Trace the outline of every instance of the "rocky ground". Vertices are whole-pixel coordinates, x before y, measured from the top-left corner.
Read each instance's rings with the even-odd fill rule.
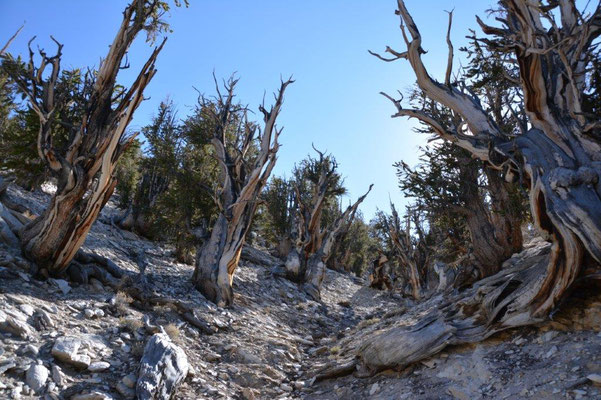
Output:
[[[320,366],[349,355],[341,353],[339,341],[355,332],[386,317],[392,309],[402,312],[413,305],[399,296],[369,289],[361,279],[331,271],[327,273],[320,303],[309,300],[295,283],[271,276],[269,265],[259,265],[243,259],[235,279],[235,306],[229,309],[220,309],[205,300],[189,283],[193,267],[175,262],[170,246],[154,243],[114,227],[109,221],[119,211],[111,201],[95,224],[85,244],[86,250],[110,259],[137,279],[144,279],[146,290],[165,299],[175,299],[186,306],[204,326],[190,323],[176,306],[167,301],[159,305],[142,304],[125,293],[92,280],[91,284],[79,285],[59,280],[36,281],[23,271],[0,270],[0,398],[101,399],[133,398],[145,344],[157,328],[165,331],[187,356],[190,371],[174,396],[179,399],[361,399],[592,398],[601,397],[601,390],[593,382],[601,380],[601,335],[601,301],[588,297],[586,309],[580,299],[565,305],[552,322],[536,327],[504,332],[480,344],[450,348],[437,356],[401,371],[386,371],[370,377],[347,376],[316,382],[311,379]],[[12,185],[7,194],[35,213],[40,213],[49,196],[43,193],[27,193]],[[140,254],[145,258],[144,275],[139,272]]]

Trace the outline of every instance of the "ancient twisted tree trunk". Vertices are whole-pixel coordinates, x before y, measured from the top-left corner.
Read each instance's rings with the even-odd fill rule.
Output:
[[[319,248],[313,254],[305,254],[306,258],[306,266],[304,270],[304,290],[310,297],[317,301],[320,299],[320,292],[322,283],[325,276],[326,268],[326,264],[331,254],[334,243],[340,232],[349,222],[348,221],[353,219],[358,207],[363,201],[372,189],[373,185],[371,185],[365,194],[358,198],[356,202],[348,207],[328,228]]]
[[[169,186],[169,178],[163,176],[155,170],[151,170],[143,173],[142,177],[139,183],[134,200],[126,212],[121,218],[118,223],[122,229],[131,230],[135,230],[144,236],[148,236],[150,231],[149,212],[159,199],[159,196],[167,190]]]
[[[394,254],[399,260],[401,268],[405,269],[408,282],[411,288],[411,296],[417,300],[423,297],[423,288],[427,270],[430,265],[431,251],[426,242],[426,236],[417,217],[416,212],[410,210],[407,215],[404,227],[401,224],[399,216],[393,203],[391,203],[392,216],[386,222],[389,236],[394,249]],[[413,220],[416,237],[413,237],[411,230],[411,223]]]
[[[521,251],[522,247],[521,220],[510,198],[508,184],[502,180],[499,172],[488,167],[483,168],[487,177],[489,201],[484,200],[485,194],[480,190],[478,182],[480,173],[478,169],[468,164],[468,160],[460,160],[460,178],[463,189],[462,197],[465,203],[464,207],[453,206],[465,218],[472,245],[470,257],[478,273],[478,280],[493,275],[499,271],[503,262],[515,253]]]
[[[381,290],[387,289],[392,291],[392,283],[390,278],[388,258],[385,254],[381,253],[373,262],[372,266],[372,270],[369,275],[370,287]]]
[[[338,179],[336,162],[331,156],[327,156],[322,152],[313,147],[319,155],[319,160],[309,159],[307,165],[295,170],[295,179],[293,183],[294,191],[294,197],[291,203],[291,226],[289,230],[289,240],[291,247],[286,257],[285,268],[287,277],[296,282],[303,282],[305,278],[306,263],[310,255],[314,254],[321,246],[323,239],[330,228],[322,226],[322,216],[324,207],[328,199],[332,197]],[[319,174],[316,180],[312,181],[307,175],[308,169],[315,169]],[[305,192],[309,192],[307,197]]]
[[[282,82],[274,104],[268,112],[263,106],[259,107],[263,115],[264,129],[257,137],[257,126],[247,121],[246,110],[233,103],[235,86],[238,79],[230,79],[226,85],[227,94],[223,96],[219,93],[214,114],[215,132],[212,142],[220,167],[222,185],[217,200],[220,213],[207,241],[198,249],[193,281],[198,290],[208,299],[219,305],[228,306],[233,303],[233,277],[241,255],[243,245],[257,207],[259,195],[263,189],[276,162],[276,156],[279,146],[278,140],[281,130],[276,128],[275,124],[283,102],[285,89],[293,80]],[[249,161],[249,157],[254,141],[258,139],[258,153]],[[241,130],[235,131],[234,144],[228,137],[238,124]]]
[[[296,188],[298,210],[292,222],[291,233],[291,240],[294,244],[291,249],[282,268],[276,268],[274,272],[296,282],[304,284],[304,288],[308,295],[315,300],[319,300],[322,281],[325,275],[325,269],[336,242],[344,232],[348,230],[359,206],[371,190],[373,184],[369,187],[368,191],[336,218],[334,222],[325,227],[321,228],[321,212],[329,184],[326,176],[334,173],[335,167],[321,169],[321,173],[314,191],[310,206],[303,203],[300,199],[300,189]],[[323,161],[323,154],[320,152],[320,161]]]
[[[535,224],[552,244],[549,256],[516,270],[502,271],[478,283],[473,290],[430,313],[419,323],[391,328],[375,336],[359,350],[359,356],[367,366],[375,369],[392,366],[403,366],[438,352],[449,344],[479,341],[501,330],[542,321],[552,312],[581,271],[584,263],[591,268],[597,268],[601,262],[601,157],[600,125],[597,120],[582,112],[581,105],[587,66],[591,53],[591,45],[601,32],[601,4],[586,19],[580,15],[572,1],[555,2],[546,9],[526,0],[504,0],[500,2],[505,14],[502,28],[490,27],[479,21],[485,33],[493,36],[488,42],[495,50],[508,52],[519,65],[521,86],[524,94],[525,108],[531,128],[515,138],[505,137],[477,99],[451,85],[442,85],[431,78],[422,62],[421,36],[403,1],[397,0],[408,51],[402,53],[388,48],[393,57],[385,60],[407,59],[416,73],[418,85],[428,97],[460,114],[466,125],[448,131],[424,110],[403,109],[399,101],[394,101],[398,111],[396,115],[414,117],[429,125],[442,137],[470,151],[473,155],[494,165],[504,160],[502,167],[510,169],[508,175],[522,175],[529,190],[530,207]],[[557,26],[550,14],[558,9],[561,16],[561,26]],[[552,25],[552,29],[546,29],[542,21],[545,17]]]
[[[41,65],[34,68],[33,52],[30,48],[30,61],[26,76],[21,76],[13,72],[12,76],[29,99],[31,106],[41,119],[37,145],[39,155],[58,179],[57,190],[43,214],[24,228],[21,234],[22,249],[25,255],[53,275],[59,275],[66,269],[84,241],[93,223],[113,192],[116,184],[113,174],[117,161],[134,136],[126,136],[125,131],[143,97],[144,90],[156,72],[155,61],[164,43],[155,49],[130,88],[115,98],[117,75],[126,52],[138,33],[145,28],[149,18],[155,18],[157,3],[137,0],[125,9],[122,23],[106,57],[102,62],[96,77],[85,83],[91,86],[81,124],[72,130],[68,148],[63,153],[54,147],[51,128],[58,108],[64,106],[69,99],[56,97],[56,86],[59,76],[62,45],[58,44],[57,54],[50,58],[41,50]],[[51,71],[45,79],[43,72],[48,66]]]

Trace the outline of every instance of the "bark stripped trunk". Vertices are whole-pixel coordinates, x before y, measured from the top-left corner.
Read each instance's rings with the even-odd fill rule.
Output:
[[[350,260],[352,253],[350,245],[347,241],[351,227],[354,221],[354,215],[352,215],[345,223],[339,232],[333,246],[331,253],[334,257],[330,257],[328,260],[327,267],[334,270],[342,272],[350,272],[351,269]]]
[[[295,282],[304,284],[304,288],[308,295],[316,301],[320,299],[321,284],[325,275],[325,270],[336,244],[349,229],[358,207],[370,191],[372,187],[352,205],[337,217],[335,221],[327,226],[322,226],[322,214],[327,201],[333,197],[342,193],[339,184],[340,177],[337,173],[337,164],[334,158],[321,152],[313,147],[319,155],[319,160],[310,160],[305,171],[295,170],[294,190],[295,196],[292,202],[290,237],[291,247],[284,264],[273,271],[276,275],[281,275]],[[303,196],[303,190],[309,191],[304,187],[307,183],[311,184],[311,191],[309,196]]]
[[[114,99],[117,74],[128,48],[156,10],[157,4],[139,0],[134,2],[125,9],[123,20],[107,56],[102,62],[93,84],[81,125],[72,130],[68,148],[62,153],[53,147],[51,127],[57,110],[67,99],[60,99],[55,96],[56,85],[59,75],[62,45],[57,42],[58,50],[56,56],[50,57],[40,50],[42,60],[39,67],[34,67],[33,52],[30,48],[30,60],[26,77],[13,76],[23,92],[27,94],[31,105],[40,118],[40,129],[38,137],[38,153],[58,179],[57,190],[43,214],[24,228],[21,234],[22,249],[25,255],[53,275],[59,275],[66,269],[84,241],[93,223],[115,188],[116,183],[113,174],[118,159],[134,137],[125,137],[125,131],[143,97],[144,90],[156,72],[155,61],[165,41],[155,49],[130,88],[118,98]],[[47,66],[51,69],[49,77],[45,80],[42,73]],[[117,100],[118,104],[114,109],[112,105]]]
[[[434,354],[448,345],[480,341],[500,330],[542,321],[552,312],[581,271],[584,261],[591,267],[598,267],[601,261],[601,151],[599,122],[580,112],[586,66],[591,44],[601,34],[601,4],[587,20],[579,14],[572,1],[560,1],[544,10],[537,4],[523,0],[504,0],[500,2],[507,15],[501,21],[505,26],[501,28],[487,26],[479,21],[485,33],[498,37],[490,44],[513,55],[519,66],[526,111],[531,128],[514,139],[505,137],[477,99],[449,85],[442,85],[430,77],[422,62],[421,36],[403,1],[397,0],[407,51],[402,53],[388,48],[393,57],[385,60],[407,59],[416,73],[418,85],[430,99],[450,108],[462,117],[468,130],[446,130],[424,110],[403,110],[400,101],[393,100],[398,110],[396,116],[415,117],[428,124],[442,137],[466,149],[479,158],[492,163],[507,160],[502,167],[508,166],[527,180],[532,215],[536,225],[552,244],[548,258],[522,266],[520,270],[502,271],[478,283],[474,289],[442,307],[438,304],[420,323],[390,328],[371,338],[359,351],[359,357],[366,366],[374,369],[406,365]],[[542,19],[557,7],[561,15],[561,27],[556,26],[554,19],[547,19],[553,26],[552,30],[545,30]]]
[[[406,269],[406,273],[411,290],[412,297],[417,300],[423,297],[423,286],[426,272],[430,264],[431,252],[427,245],[425,235],[415,213],[408,213],[404,228],[402,227],[399,216],[393,204],[391,203],[392,214],[390,219],[387,223],[387,227],[391,241],[402,268]],[[414,240],[411,233],[411,222],[413,219],[417,236]]]
[[[369,276],[370,283],[370,287],[381,290],[387,289],[392,291],[392,285],[390,277],[389,270],[388,258],[385,254],[380,254],[373,262],[372,267],[372,271]]]
[[[306,262],[306,266],[304,274],[304,290],[312,299],[316,301],[320,300],[320,292],[322,283],[325,276],[326,264],[331,254],[332,248],[337,237],[342,229],[353,219],[358,207],[370,192],[373,186],[372,183],[366,193],[362,196],[353,204],[348,207],[333,223],[329,228],[317,251],[309,255]]]
[[[321,226],[322,220],[322,214],[327,198],[332,195],[331,191],[336,175],[337,163],[314,147],[315,151],[319,154],[319,160],[314,163],[320,168],[319,177],[311,189],[311,194],[307,200],[302,194],[303,190],[301,186],[306,183],[306,177],[299,173],[295,176],[294,189],[294,199],[292,203],[293,218],[291,219],[290,236],[291,247],[286,258],[285,267],[288,278],[296,282],[303,282],[305,278],[305,269],[308,258],[320,248],[324,237],[329,229]]]
[[[195,268],[192,280],[197,288],[208,299],[221,306],[230,306],[233,301],[232,283],[234,274],[240,259],[242,248],[256,210],[259,195],[263,189],[276,162],[276,155],[279,147],[278,138],[281,130],[276,128],[275,123],[281,108],[286,87],[293,81],[282,82],[275,103],[268,112],[262,105],[259,110],[263,113],[264,128],[258,139],[260,143],[258,153],[252,165],[245,157],[251,148],[256,137],[257,127],[247,122],[245,113],[241,131],[236,132],[235,144],[228,143],[226,136],[232,128],[232,117],[243,110],[233,103],[235,86],[238,80],[232,79],[226,84],[227,96],[217,95],[217,109],[214,114],[216,128],[212,142],[220,165],[222,186],[217,200],[220,212],[209,238],[198,251]]]

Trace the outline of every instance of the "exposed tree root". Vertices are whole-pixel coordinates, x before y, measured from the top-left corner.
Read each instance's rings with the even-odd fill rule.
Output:
[[[552,246],[543,246],[531,249],[523,253],[520,258],[495,275],[477,282],[473,287],[461,293],[446,298],[441,295],[417,305],[408,314],[387,314],[383,319],[365,327],[343,339],[339,343],[342,354],[355,354],[359,368],[372,373],[389,368],[401,368],[436,354],[449,345],[479,342],[497,332],[514,327],[536,323],[545,320],[548,315],[534,315],[524,306],[540,289],[545,277],[545,272],[552,257]],[[350,367],[345,363],[318,374],[320,379]]]
[[[164,306],[172,308],[175,311],[186,321],[198,329],[205,334],[210,335],[214,334],[218,332],[218,328],[212,325],[202,318],[193,306],[179,300],[172,298],[153,295],[148,295],[145,290],[139,288],[134,286],[122,288],[120,289],[139,302],[139,306],[144,309],[156,306]]]
[[[107,258],[94,253],[89,253],[79,250],[66,272],[70,281],[82,284],[88,284],[91,278],[95,278],[103,284],[118,289],[121,283],[121,279],[125,276],[125,272],[111,260]],[[48,275],[46,270],[39,271],[44,276]]]
[[[329,379],[337,378],[349,375],[356,371],[357,365],[357,360],[351,360],[341,364],[331,364],[321,368],[314,377],[311,382],[313,383]]]

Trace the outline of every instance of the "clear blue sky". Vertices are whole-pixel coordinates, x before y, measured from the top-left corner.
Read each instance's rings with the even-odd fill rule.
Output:
[[[240,78],[238,98],[256,110],[266,90],[269,95],[278,87],[280,76],[294,75],[296,82],[288,88],[279,124],[285,128],[280,140],[282,145],[274,175],[289,175],[293,165],[311,152],[311,143],[334,154],[338,161],[352,200],[363,193],[372,182],[376,185],[361,208],[368,219],[377,208],[388,210],[389,195],[399,207],[406,203],[398,189],[392,163],[402,159],[411,165],[417,162],[417,148],[425,139],[410,131],[415,122],[404,119],[390,119],[394,106],[377,93],[384,91],[393,94],[399,89],[405,91],[414,83],[414,76],[407,62],[384,63],[369,55],[366,50],[382,51],[386,45],[404,51],[394,0],[260,0],[190,0],[190,8],[174,9],[167,18],[173,30],[157,63],[158,72],[145,93],[150,98],[139,107],[131,127],[136,129],[146,124],[161,100],[168,96],[176,102],[181,118],[188,114],[197,97],[194,87],[207,94],[213,94],[212,72],[223,78],[236,71]],[[37,34],[36,44],[51,51],[53,46],[49,38],[51,34],[64,45],[63,67],[98,66],[100,58],[105,55],[119,24],[126,0],[0,0],[0,43],[4,43],[24,22],[26,26],[9,50],[14,54],[27,54],[26,42]],[[475,15],[483,17],[495,0],[406,0],[407,5],[422,33],[424,48],[429,52],[423,57],[433,76],[442,80],[446,66],[447,51],[445,39],[447,16],[444,10],[455,10],[452,38],[456,49],[465,44],[469,28],[476,28]],[[129,57],[132,68],[121,73],[119,82],[127,84],[152,50],[141,35],[132,48]],[[459,65],[461,55],[456,50],[455,67]]]

